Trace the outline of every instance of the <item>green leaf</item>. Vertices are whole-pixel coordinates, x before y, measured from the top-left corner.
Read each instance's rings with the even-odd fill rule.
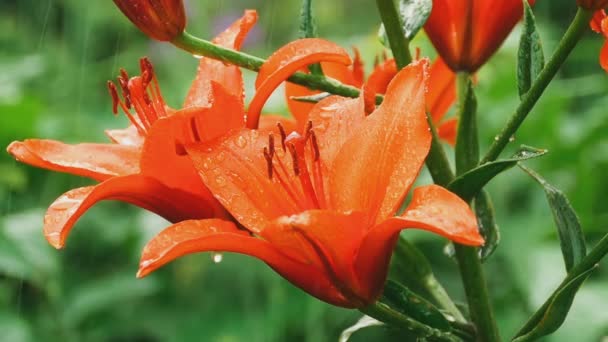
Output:
[[[531,8],[528,3],[528,0],[523,0],[524,6],[524,13],[523,28],[520,39],[518,54],[517,75],[519,94],[522,98],[528,91],[532,84],[544,67],[545,61],[540,36],[536,28],[535,19]]]
[[[456,193],[466,201],[471,201],[489,181],[502,172],[515,166],[518,162],[544,155],[548,151],[543,149],[538,149],[526,146],[522,146],[519,151],[510,158],[487,163],[479,166],[461,175],[452,181],[447,187],[449,190]]]
[[[576,277],[566,284],[557,289],[544,305],[545,309],[542,315],[538,316],[531,329],[520,331],[512,342],[520,342],[536,340],[541,337],[552,333],[558,329],[563,323],[567,316],[577,292],[583,283],[598,266],[594,266]]]
[[[495,220],[495,211],[489,195],[486,191],[482,190],[474,199],[474,207],[478,222],[481,234],[484,237],[485,243],[480,250],[480,257],[482,261],[485,261],[495,250],[500,241],[500,232],[497,224]]]
[[[363,316],[359,321],[352,326],[344,330],[341,334],[339,338],[339,342],[347,342],[354,333],[365,328],[384,325],[384,323],[377,320],[371,317],[367,316]]]
[[[581,228],[581,225],[575,211],[564,193],[550,184],[537,173],[521,164],[520,168],[526,172],[542,186],[545,192],[557,229],[560,240],[560,245],[564,259],[565,265],[568,272],[586,256],[587,250],[584,235]]]
[[[317,37],[316,28],[315,22],[312,13],[312,0],[303,0],[300,15],[300,27],[299,29],[301,38],[312,38]],[[311,65],[308,67],[312,74],[319,75],[323,75],[321,66],[319,63]]]
[[[409,40],[413,39],[429,18],[432,10],[432,0],[401,0],[399,3],[399,11],[403,29],[406,37]],[[378,34],[380,42],[386,47],[390,49],[390,45],[383,25],[381,25]]]
[[[401,0],[399,4],[399,9],[406,38],[409,40],[413,39],[418,32],[424,25],[428,19],[431,13],[433,4],[432,0]]]
[[[305,96],[291,96],[290,99],[296,101],[308,103],[317,103],[326,98],[330,96],[332,96],[332,94],[326,92],[322,92],[317,94]]]
[[[382,302],[409,317],[419,322],[435,328],[447,331],[451,330],[450,324],[443,314],[432,304],[407,288],[389,279],[385,285]]]

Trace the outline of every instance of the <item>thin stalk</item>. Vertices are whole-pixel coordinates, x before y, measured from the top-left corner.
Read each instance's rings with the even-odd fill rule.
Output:
[[[406,37],[396,5],[394,0],[375,0],[389,41],[390,47],[398,67],[400,69],[411,63],[412,59],[409,49],[409,41]]]
[[[456,244],[454,244],[456,255],[472,321],[476,325],[479,340],[489,342],[501,341],[490,302],[484,274],[479,256],[478,248]],[[458,73],[457,90],[459,110],[459,124],[457,140],[457,144],[455,148],[456,158],[457,174],[461,174],[471,169],[477,165],[479,155],[478,136],[476,118],[476,102],[469,73]]]
[[[209,41],[195,37],[186,32],[184,32],[172,42],[175,46],[194,55],[202,56],[218,60],[250,70],[255,71],[259,71],[265,60],[261,58],[238,51],[226,48],[216,45]],[[351,86],[345,85],[334,79],[323,76],[298,72],[292,75],[289,79],[290,82],[305,86],[311,89],[325,91],[337,95],[354,98],[358,97],[360,92],[358,88]],[[382,97],[377,97],[377,100],[381,102]]]
[[[426,338],[427,341],[450,341],[454,342],[461,341],[461,339],[451,333],[436,329],[421,323],[399,312],[394,310],[385,304],[377,302],[361,309],[359,309],[361,312],[380,321],[401,327],[406,330],[422,338]]]
[[[483,158],[480,164],[496,160],[532,109],[571,52],[588,28],[588,24],[593,15],[592,11],[579,8],[574,19],[569,26],[565,34],[559,43],[555,51],[539,75],[534,81],[529,91],[523,97],[521,102],[501,132],[496,138]]]

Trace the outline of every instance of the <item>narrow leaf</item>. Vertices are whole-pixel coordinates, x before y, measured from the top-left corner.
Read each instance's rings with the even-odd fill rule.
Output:
[[[370,327],[379,326],[384,325],[384,323],[377,320],[371,317],[367,316],[363,316],[359,321],[352,326],[344,330],[341,334],[339,338],[339,342],[347,342],[354,333],[360,330]]]
[[[477,218],[480,231],[485,241],[484,245],[480,248],[480,257],[483,262],[494,252],[500,241],[500,232],[497,224],[495,220],[495,215],[494,208],[489,195],[486,191],[481,190],[474,200],[474,207]]]
[[[413,39],[418,32],[424,25],[428,19],[431,13],[433,1],[431,0],[401,0],[399,4],[399,9],[406,38],[410,40]]]
[[[540,36],[536,28],[535,19],[531,8],[527,0],[523,0],[524,6],[524,12],[523,29],[521,34],[518,53],[517,74],[519,94],[522,98],[528,91],[532,84],[544,67],[545,61]]]
[[[510,158],[487,163],[479,166],[461,175],[452,181],[447,187],[451,191],[456,193],[462,198],[467,201],[471,201],[489,181],[502,172],[515,166],[518,162],[544,155],[548,151],[543,149],[538,149],[526,146],[522,146],[518,152]]]
[[[543,187],[555,222],[560,240],[560,245],[564,259],[565,265],[568,272],[586,256],[587,250],[584,237],[579,220],[573,208],[564,193],[550,184],[538,174],[532,170],[520,164],[520,168],[530,175],[534,179]]]
[[[438,329],[446,331],[450,331],[451,327],[448,321],[442,313],[432,304],[407,288],[389,279],[385,286],[382,301],[405,315],[419,322]]]
[[[542,315],[539,315],[535,322],[533,322],[532,328],[528,330],[520,331],[513,342],[520,342],[536,340],[541,337],[552,333],[558,329],[563,323],[567,316],[577,292],[583,283],[598,266],[595,266],[576,277],[566,284],[557,289],[554,293],[543,306],[545,309]]]
[[[291,96],[290,99],[296,101],[308,103],[316,103],[330,96],[332,96],[332,94],[326,92],[322,92],[322,93],[306,96]]]
[[[431,13],[432,7],[432,0],[401,0],[399,3],[399,12],[401,21],[405,36],[408,40],[412,40],[427,21]],[[378,33],[379,40],[385,47],[390,48],[386,34],[385,28],[382,24]]]
[[[300,38],[313,38],[317,37],[316,26],[312,12],[312,0],[302,0],[302,5],[300,15],[300,23],[299,32]],[[322,69],[320,64],[311,64],[308,68],[312,74],[319,75],[323,75]]]

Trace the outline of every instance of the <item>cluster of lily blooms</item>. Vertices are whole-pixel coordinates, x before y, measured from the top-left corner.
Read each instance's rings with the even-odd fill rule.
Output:
[[[416,187],[404,212],[398,211],[422,167],[432,142],[426,112],[437,126],[441,139],[454,144],[457,118],[443,119],[455,99],[455,71],[475,72],[489,59],[519,20],[523,11],[521,0],[501,0],[501,9],[496,11],[495,0],[433,0],[433,10],[425,29],[441,57],[431,64],[424,57],[398,71],[393,59],[381,61],[366,79],[358,52],[353,61],[345,49],[331,42],[315,38],[292,41],[272,54],[260,69],[255,83],[256,93],[246,108],[242,76],[239,67],[205,57],[201,58],[195,78],[181,108],[173,109],[165,103],[151,62],[144,57],[140,62],[141,75],[131,77],[122,69],[116,83],[108,82],[114,113],[124,112],[131,124],[125,129],[105,131],[112,143],[67,144],[57,141],[33,139],[13,142],[7,149],[17,160],[41,168],[92,178],[98,184],[69,190],[50,205],[44,219],[44,236],[53,247],[62,248],[72,227],[83,213],[100,200],[121,200],[156,213],[174,223],[152,239],[143,250],[138,277],[142,277],[180,256],[197,252],[236,252],[259,258],[292,283],[321,300],[344,307],[361,307],[372,303],[381,295],[394,245],[402,228],[417,228],[433,232],[458,243],[476,246],[483,244],[474,215],[465,201],[436,184]],[[325,75],[363,90],[358,98],[330,96],[315,104],[294,101],[292,97],[317,93],[292,83],[286,83],[287,104],[293,119],[282,116],[260,114],[265,102],[274,90],[292,74],[320,62]],[[183,4],[178,0],[139,1],[113,0],[123,13],[149,37],[169,42],[184,31],[186,22]],[[213,40],[214,44],[237,51],[257,19],[257,12],[249,10]],[[591,26],[608,38],[608,20],[604,11],[598,11]],[[604,7],[608,1],[578,1],[596,9]],[[602,66],[608,70],[608,44],[602,49]],[[385,94],[381,105],[375,106],[376,94]]]

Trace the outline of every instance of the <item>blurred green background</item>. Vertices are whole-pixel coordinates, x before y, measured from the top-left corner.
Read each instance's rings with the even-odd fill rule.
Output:
[[[0,331],[6,341],[336,341],[341,331],[359,319],[360,313],[329,306],[299,291],[257,260],[237,255],[224,255],[222,263],[214,264],[208,254],[185,257],[142,280],[134,279],[140,251],[146,241],[168,223],[144,210],[113,202],[99,203],[78,222],[66,248],[58,252],[45,243],[41,230],[44,209],[58,196],[69,189],[92,183],[86,179],[40,170],[14,162],[8,154],[2,152],[0,161]],[[114,78],[121,66],[136,74],[139,56],[148,55],[156,67],[165,97],[173,106],[180,104],[195,72],[197,60],[169,45],[150,41],[133,27],[109,1],[53,0],[0,0],[0,146],[30,137],[59,139],[68,142],[106,142],[103,129],[126,127],[127,119],[113,116],[105,82]],[[549,155],[527,163],[568,195],[579,215],[590,247],[608,228],[608,177],[608,78],[596,61],[603,40],[590,30],[542,98],[511,145],[525,144],[549,149]],[[517,168],[495,179],[489,187],[495,203],[503,241],[486,266],[490,290],[503,336],[511,336],[561,280],[565,273],[553,223],[542,189]],[[261,17],[244,50],[264,57],[283,44],[297,37],[299,0],[195,1],[187,2],[190,33],[210,38],[248,8],[257,8]],[[518,102],[515,80],[515,60],[519,27],[479,74],[478,91],[482,148],[486,148]],[[372,1],[360,0],[314,1],[319,34],[346,46],[358,45],[371,68],[374,55],[382,50],[376,38],[379,19]],[[581,289],[564,327],[547,341],[605,341],[608,334],[608,274],[602,266]],[[405,232],[432,261],[438,277],[456,300],[464,300],[455,262],[443,253],[445,241],[428,233]],[[550,53],[575,11],[574,0],[540,1],[535,8],[546,54]],[[286,112],[281,96],[275,96],[266,108],[276,112]],[[422,34],[414,43],[426,54],[434,53]],[[364,340],[385,333],[379,329],[355,335],[354,340]],[[254,74],[246,71],[249,98]],[[429,183],[427,174],[419,182]]]

